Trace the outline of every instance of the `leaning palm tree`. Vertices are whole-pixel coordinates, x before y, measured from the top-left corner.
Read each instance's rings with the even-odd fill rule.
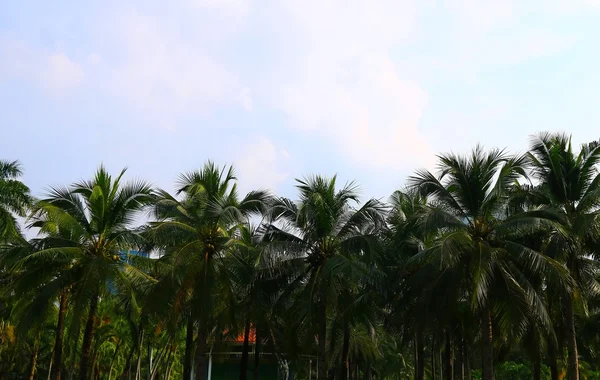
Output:
[[[29,188],[18,179],[22,174],[22,167],[18,161],[8,161],[0,160],[0,241],[20,236],[19,229],[15,216],[24,216],[26,208],[31,204],[32,198],[31,199]]]
[[[138,239],[133,227],[137,214],[153,200],[152,189],[146,182],[139,181],[123,184],[122,179],[125,169],[115,179],[101,165],[92,180],[78,182],[67,188],[52,188],[47,197],[35,204],[32,226],[39,227],[41,236],[48,244],[27,256],[22,262],[24,267],[38,268],[46,266],[50,268],[60,267],[51,280],[44,284],[40,293],[47,299],[57,299],[66,289],[70,289],[72,308],[76,322],[88,310],[82,343],[79,379],[86,380],[90,373],[91,358],[98,306],[102,296],[118,289],[130,289],[130,280],[149,279],[146,274],[121,259],[119,252],[128,249],[137,243]],[[44,301],[35,297],[32,302]]]
[[[384,205],[379,201],[371,199],[358,208],[352,207],[359,202],[356,186],[352,183],[347,184],[341,190],[336,189],[336,177],[330,178],[316,176],[296,181],[300,197],[297,204],[286,198],[277,199],[271,211],[274,222],[269,226],[265,236],[283,255],[296,256],[298,260],[305,262],[306,268],[294,282],[293,285],[304,284],[298,295],[299,304],[297,315],[307,321],[318,341],[319,378],[324,379],[328,376],[327,344],[328,314],[335,314],[331,309],[338,304],[338,298],[343,290],[353,287],[351,282],[364,274],[364,266],[361,257],[377,254],[380,250],[378,233],[385,224]]]
[[[442,271],[450,270],[457,271],[454,275],[456,287],[466,289],[473,310],[479,314],[481,323],[482,359],[483,380],[493,380],[493,321],[505,331],[519,332],[524,326],[523,322],[529,313],[535,312],[546,325],[550,324],[543,302],[527,279],[533,273],[543,272],[546,277],[568,280],[565,272],[558,263],[523,244],[519,238],[521,233],[540,227],[551,213],[544,210],[537,210],[506,216],[507,200],[510,189],[517,180],[524,177],[527,163],[526,156],[512,157],[497,149],[486,152],[478,145],[470,155],[464,157],[451,154],[439,156],[439,177],[425,170],[416,173],[410,180],[413,186],[431,199],[432,203],[422,217],[421,227],[428,231],[437,231],[438,237],[432,245],[411,258],[411,262],[420,266],[433,262]]]
[[[233,167],[221,169],[212,162],[208,162],[201,170],[181,175],[177,192],[180,197],[176,197],[163,190],[158,192],[158,199],[153,208],[153,215],[156,220],[150,224],[149,235],[158,249],[162,249],[172,262],[172,275],[167,277],[158,288],[171,290],[171,306],[177,319],[185,313],[187,321],[186,353],[184,367],[184,380],[190,379],[191,375],[194,330],[197,329],[195,367],[196,379],[205,379],[206,373],[207,340],[209,332],[210,320],[215,316],[210,307],[228,294],[227,268],[225,258],[239,234],[240,225],[252,214],[263,212],[269,197],[268,191],[254,191],[239,199]],[[219,299],[216,293],[219,288],[223,291]]]
[[[566,327],[569,380],[579,380],[578,353],[574,311],[574,303],[585,302],[585,298],[599,293],[600,287],[595,275],[598,271],[598,263],[590,257],[598,253],[598,239],[600,207],[600,176],[598,170],[600,159],[600,145],[596,142],[583,145],[579,153],[573,151],[570,137],[564,134],[550,133],[542,133],[532,138],[529,156],[533,168],[532,177],[539,182],[536,187],[531,188],[531,197],[535,203],[555,208],[561,217],[553,229],[546,250],[548,254],[566,265],[571,275],[575,280],[577,291],[571,294],[563,293],[563,304]]]

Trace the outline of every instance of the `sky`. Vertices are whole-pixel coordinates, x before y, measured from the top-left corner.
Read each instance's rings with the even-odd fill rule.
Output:
[[[466,153],[477,143],[523,153],[532,134],[545,130],[569,132],[577,143],[599,139],[600,105],[600,0],[479,0],[300,0],[44,1],[0,1],[0,159],[20,160],[25,170],[24,180],[38,197],[51,185],[64,185],[90,177],[101,163],[115,173],[128,166],[128,178],[142,178],[171,191],[179,173],[199,168],[208,160],[235,166],[242,191],[264,187],[286,197],[295,197],[294,180],[310,174],[337,175],[340,182],[356,180],[364,197],[387,198],[417,168],[435,168],[436,154],[447,152]]]

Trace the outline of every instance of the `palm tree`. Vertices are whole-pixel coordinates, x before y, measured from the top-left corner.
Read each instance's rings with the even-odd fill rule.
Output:
[[[564,134],[552,133],[542,133],[532,138],[529,155],[532,166],[532,178],[540,182],[532,190],[532,197],[536,203],[556,209],[560,216],[550,236],[550,241],[546,250],[548,254],[565,264],[576,283],[576,292],[563,294],[563,306],[565,315],[569,380],[579,380],[578,350],[575,323],[574,303],[585,302],[586,296],[597,294],[600,290],[600,285],[594,277],[598,270],[597,262],[589,257],[598,253],[598,235],[600,208],[600,177],[597,166],[600,161],[600,145],[596,142],[583,145],[578,154],[573,151],[570,137]]]
[[[224,259],[237,237],[240,226],[250,215],[262,212],[270,196],[266,191],[253,191],[240,200],[238,196],[235,174],[232,167],[221,169],[212,162],[208,162],[201,170],[181,175],[177,192],[181,200],[162,190],[158,192],[158,199],[152,210],[156,221],[150,224],[150,235],[159,248],[171,257],[173,267],[171,276],[167,279],[173,292],[172,308],[177,316],[187,312],[187,328],[186,357],[184,367],[184,379],[190,379],[191,373],[193,341],[195,325],[197,329],[195,367],[196,379],[204,379],[206,368],[207,338],[209,333],[210,319],[214,316],[210,308],[217,300],[216,293],[219,286],[223,291],[222,297],[227,295],[227,270]]]
[[[125,169],[114,180],[102,165],[91,181],[80,181],[67,188],[52,188],[47,198],[40,201],[35,205],[32,226],[38,227],[43,237],[53,243],[25,257],[23,264],[33,266],[62,266],[62,270],[56,273],[53,279],[44,285],[43,293],[49,299],[57,299],[65,289],[70,288],[75,321],[88,309],[83,339],[79,378],[83,380],[89,378],[94,332],[96,325],[96,316],[101,297],[116,288],[130,289],[128,280],[149,278],[146,274],[122,260],[118,254],[122,250],[127,250],[138,242],[138,238],[132,227],[139,212],[153,200],[152,189],[146,182],[140,181],[121,184]]]
[[[16,237],[20,235],[19,228],[14,215],[24,216],[27,207],[31,204],[32,198],[31,199],[29,188],[18,179],[22,174],[22,167],[18,161],[8,161],[0,160],[0,241]]]
[[[536,210],[506,217],[507,198],[510,190],[517,180],[524,177],[527,163],[526,157],[510,157],[501,150],[495,149],[487,152],[478,145],[469,156],[463,157],[452,154],[438,156],[440,175],[436,176],[425,170],[417,172],[410,180],[413,186],[433,201],[422,217],[421,224],[426,231],[437,231],[438,237],[433,245],[414,256],[411,261],[416,264],[434,263],[442,270],[451,269],[459,271],[457,287],[465,287],[470,294],[472,308],[480,314],[482,349],[481,348],[483,380],[493,380],[493,322],[506,331],[514,330],[533,308],[547,326],[550,322],[541,299],[527,280],[528,274],[542,272],[547,276],[565,278],[565,273],[557,262],[522,244],[518,237],[521,231],[537,227],[545,220],[546,214],[545,210]]]
[[[275,201],[271,211],[274,222],[267,228],[266,239],[279,247],[282,254],[295,255],[306,264],[306,269],[294,284],[305,284],[298,298],[303,306],[298,308],[299,314],[308,321],[318,341],[319,379],[326,379],[328,375],[327,344],[328,312],[333,314],[331,309],[338,303],[337,298],[344,289],[349,289],[351,282],[363,273],[363,266],[360,262],[360,256],[377,254],[380,250],[378,232],[385,224],[384,205],[373,198],[358,208],[352,207],[359,202],[356,186],[352,183],[347,184],[340,190],[336,190],[336,177],[330,178],[315,176],[302,180],[296,180],[300,198],[297,204],[286,198],[280,198]]]

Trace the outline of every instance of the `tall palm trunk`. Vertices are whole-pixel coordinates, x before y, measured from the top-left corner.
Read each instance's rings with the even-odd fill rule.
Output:
[[[183,380],[191,380],[192,359],[194,342],[194,320],[192,316],[189,316],[187,321],[186,338],[186,345],[185,350],[184,363]]]
[[[464,335],[464,329],[463,332],[462,349],[462,353],[464,368],[464,373],[463,380],[471,380],[471,375],[470,358],[468,346],[466,339]]]
[[[435,353],[435,335],[432,334],[431,345],[431,376],[432,380],[436,380],[436,372]]]
[[[559,380],[558,362],[557,355],[557,348],[555,344],[555,342],[550,341],[548,345],[548,356],[550,372],[551,376],[551,380]]]
[[[494,380],[493,367],[493,344],[492,346],[493,338],[492,323],[491,310],[489,305],[486,305],[483,309],[481,324],[482,338],[482,380]]]
[[[142,355],[142,351],[144,336],[144,331],[142,330],[141,329],[140,336],[137,352],[138,350],[138,356],[136,370],[136,375],[135,379],[137,380],[141,380],[141,369]]]
[[[533,380],[541,380],[541,364],[539,355],[533,359]]]
[[[260,370],[259,372],[260,357],[262,346],[262,324],[258,320],[256,324],[255,335],[255,346],[254,369],[254,380],[259,380]]]
[[[344,323],[344,331],[342,351],[342,363],[340,377],[341,380],[348,380],[349,364],[348,356],[349,352],[350,338],[350,332],[347,320]]]
[[[319,362],[318,373],[319,380],[326,380],[328,375],[326,345],[327,339],[326,335],[327,331],[326,308],[326,305],[323,303],[320,308],[319,323],[318,346],[318,358]]]
[[[80,380],[88,380],[89,367],[90,363],[92,346],[94,334],[96,315],[99,300],[99,296],[96,294],[92,296],[90,304],[88,316],[83,339],[81,362],[80,363],[80,374],[79,376]]]
[[[201,319],[200,323],[200,327],[198,333],[197,345],[196,349],[195,376],[195,380],[206,380],[206,365],[207,337],[207,330],[205,324]]]
[[[422,331],[417,331],[415,335],[415,380],[424,380],[425,376],[425,361],[424,348],[423,335]]]
[[[239,375],[240,380],[246,380],[247,378],[248,367],[249,355],[249,346],[250,324],[250,318],[249,314],[246,318],[244,332],[243,350],[242,353],[240,365],[240,377]]]
[[[121,379],[126,380],[130,378],[131,368],[131,361],[132,361],[136,346],[132,344],[129,352],[127,358],[124,368],[123,372],[121,375]]]
[[[208,323],[210,315],[209,309],[210,307],[210,300],[209,295],[210,291],[209,287],[210,283],[210,266],[214,252],[211,250],[207,250],[204,254],[204,266],[202,282],[203,281],[201,299],[202,298],[199,322],[197,344],[196,348],[195,363],[196,368],[195,375],[195,380],[206,380],[207,345]]]
[[[56,328],[56,335],[54,347],[53,352],[52,366],[50,374],[50,378],[53,380],[61,380],[62,365],[63,343],[64,332],[65,324],[65,317],[67,306],[67,296],[66,291],[63,291],[60,296],[58,316],[58,320]]]
[[[579,370],[578,353],[576,337],[575,324],[574,317],[573,300],[572,296],[565,296],[566,326],[567,349],[568,353],[568,380],[579,380]]]
[[[454,360],[453,347],[451,338],[450,333],[446,331],[445,354],[445,380],[454,380]]]
[[[122,344],[122,343],[120,340],[116,347],[110,363],[108,380],[111,380],[115,361]]]
[[[34,380],[37,367],[37,362],[39,351],[39,337],[40,336],[36,337],[33,349],[30,364],[28,380]]]

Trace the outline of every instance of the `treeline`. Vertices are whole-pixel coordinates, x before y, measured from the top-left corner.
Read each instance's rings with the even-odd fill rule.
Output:
[[[600,211],[600,147],[595,141],[574,150],[569,135],[542,133],[531,138],[529,151],[521,156],[477,146],[468,155],[440,154],[436,173],[419,170],[387,200],[360,200],[356,185],[317,175],[296,180],[297,197],[292,200],[261,190],[239,195],[233,169],[208,162],[202,169],[180,175],[174,195],[142,181],[126,181],[100,167],[91,179],[51,189],[37,200],[20,180],[20,163],[0,161],[0,379],[207,379],[215,361],[234,361],[239,379],[275,378],[265,372],[266,363],[277,363],[280,378],[291,379],[570,379],[599,379],[600,305],[599,291]],[[216,357],[238,345],[239,355]],[[37,232],[37,237],[26,240],[24,228]],[[25,217],[25,227],[17,224],[17,216]]]

